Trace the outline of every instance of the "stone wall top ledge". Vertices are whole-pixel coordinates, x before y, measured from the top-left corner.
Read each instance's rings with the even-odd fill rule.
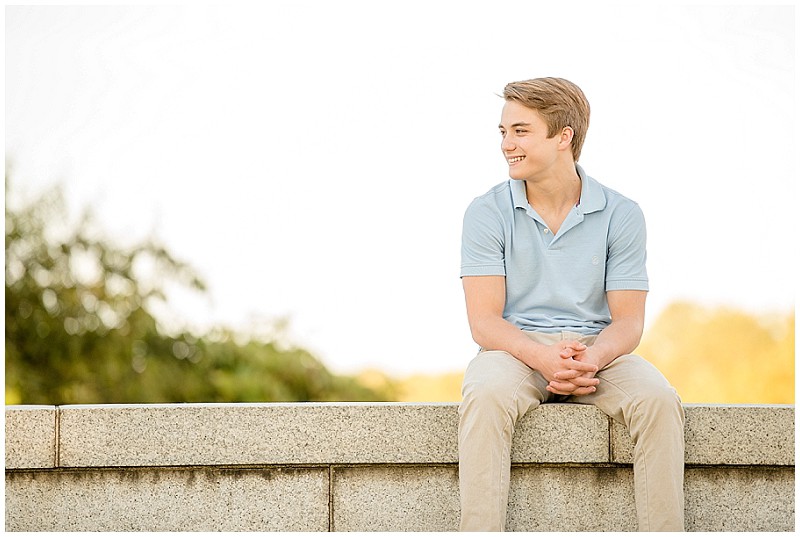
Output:
[[[331,402],[304,402],[300,403],[224,403],[118,404],[6,407],[6,468],[149,466],[379,464],[453,464],[457,462],[458,403]],[[794,464],[794,405],[752,405],[686,404],[686,463],[705,465],[769,465],[790,466]],[[547,404],[523,417],[517,427],[511,456],[514,463],[631,463],[632,446],[626,429],[610,420],[594,406],[569,404]],[[560,441],[565,435],[574,441],[567,443]]]

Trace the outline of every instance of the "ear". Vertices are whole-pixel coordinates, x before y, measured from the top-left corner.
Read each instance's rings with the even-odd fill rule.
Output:
[[[559,136],[559,149],[566,149],[571,147],[571,143],[574,136],[574,132],[572,128],[566,125],[562,130]]]

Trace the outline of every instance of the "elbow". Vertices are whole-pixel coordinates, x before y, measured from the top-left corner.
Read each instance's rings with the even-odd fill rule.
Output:
[[[629,346],[630,347],[627,351],[627,353],[632,353],[638,347],[641,342],[643,336],[644,326],[643,321],[639,319],[631,319],[629,326],[630,341]]]
[[[627,354],[633,353],[638,347],[641,342],[642,336],[640,335],[637,337],[633,338],[630,348],[627,352]]]
[[[482,347],[482,343],[481,343],[483,339],[482,334],[478,326],[474,323],[470,323],[469,325],[472,338],[475,343]]]
[[[469,320],[469,326],[471,335],[474,342],[480,346],[484,348],[484,332],[482,329],[482,324],[479,319],[471,318]]]

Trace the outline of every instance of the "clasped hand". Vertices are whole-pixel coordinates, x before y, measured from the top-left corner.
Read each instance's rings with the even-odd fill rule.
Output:
[[[563,395],[573,395],[578,396],[593,393],[600,380],[594,377],[599,367],[591,361],[587,346],[577,341],[564,340],[549,346],[541,372],[549,383],[546,389],[551,393]]]

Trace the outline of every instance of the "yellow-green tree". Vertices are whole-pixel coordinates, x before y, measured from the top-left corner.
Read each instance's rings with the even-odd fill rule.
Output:
[[[657,366],[677,389],[684,402],[723,403],[794,403],[794,314],[755,315],[731,308],[712,308],[679,301],[667,307],[647,331],[637,351]]]

